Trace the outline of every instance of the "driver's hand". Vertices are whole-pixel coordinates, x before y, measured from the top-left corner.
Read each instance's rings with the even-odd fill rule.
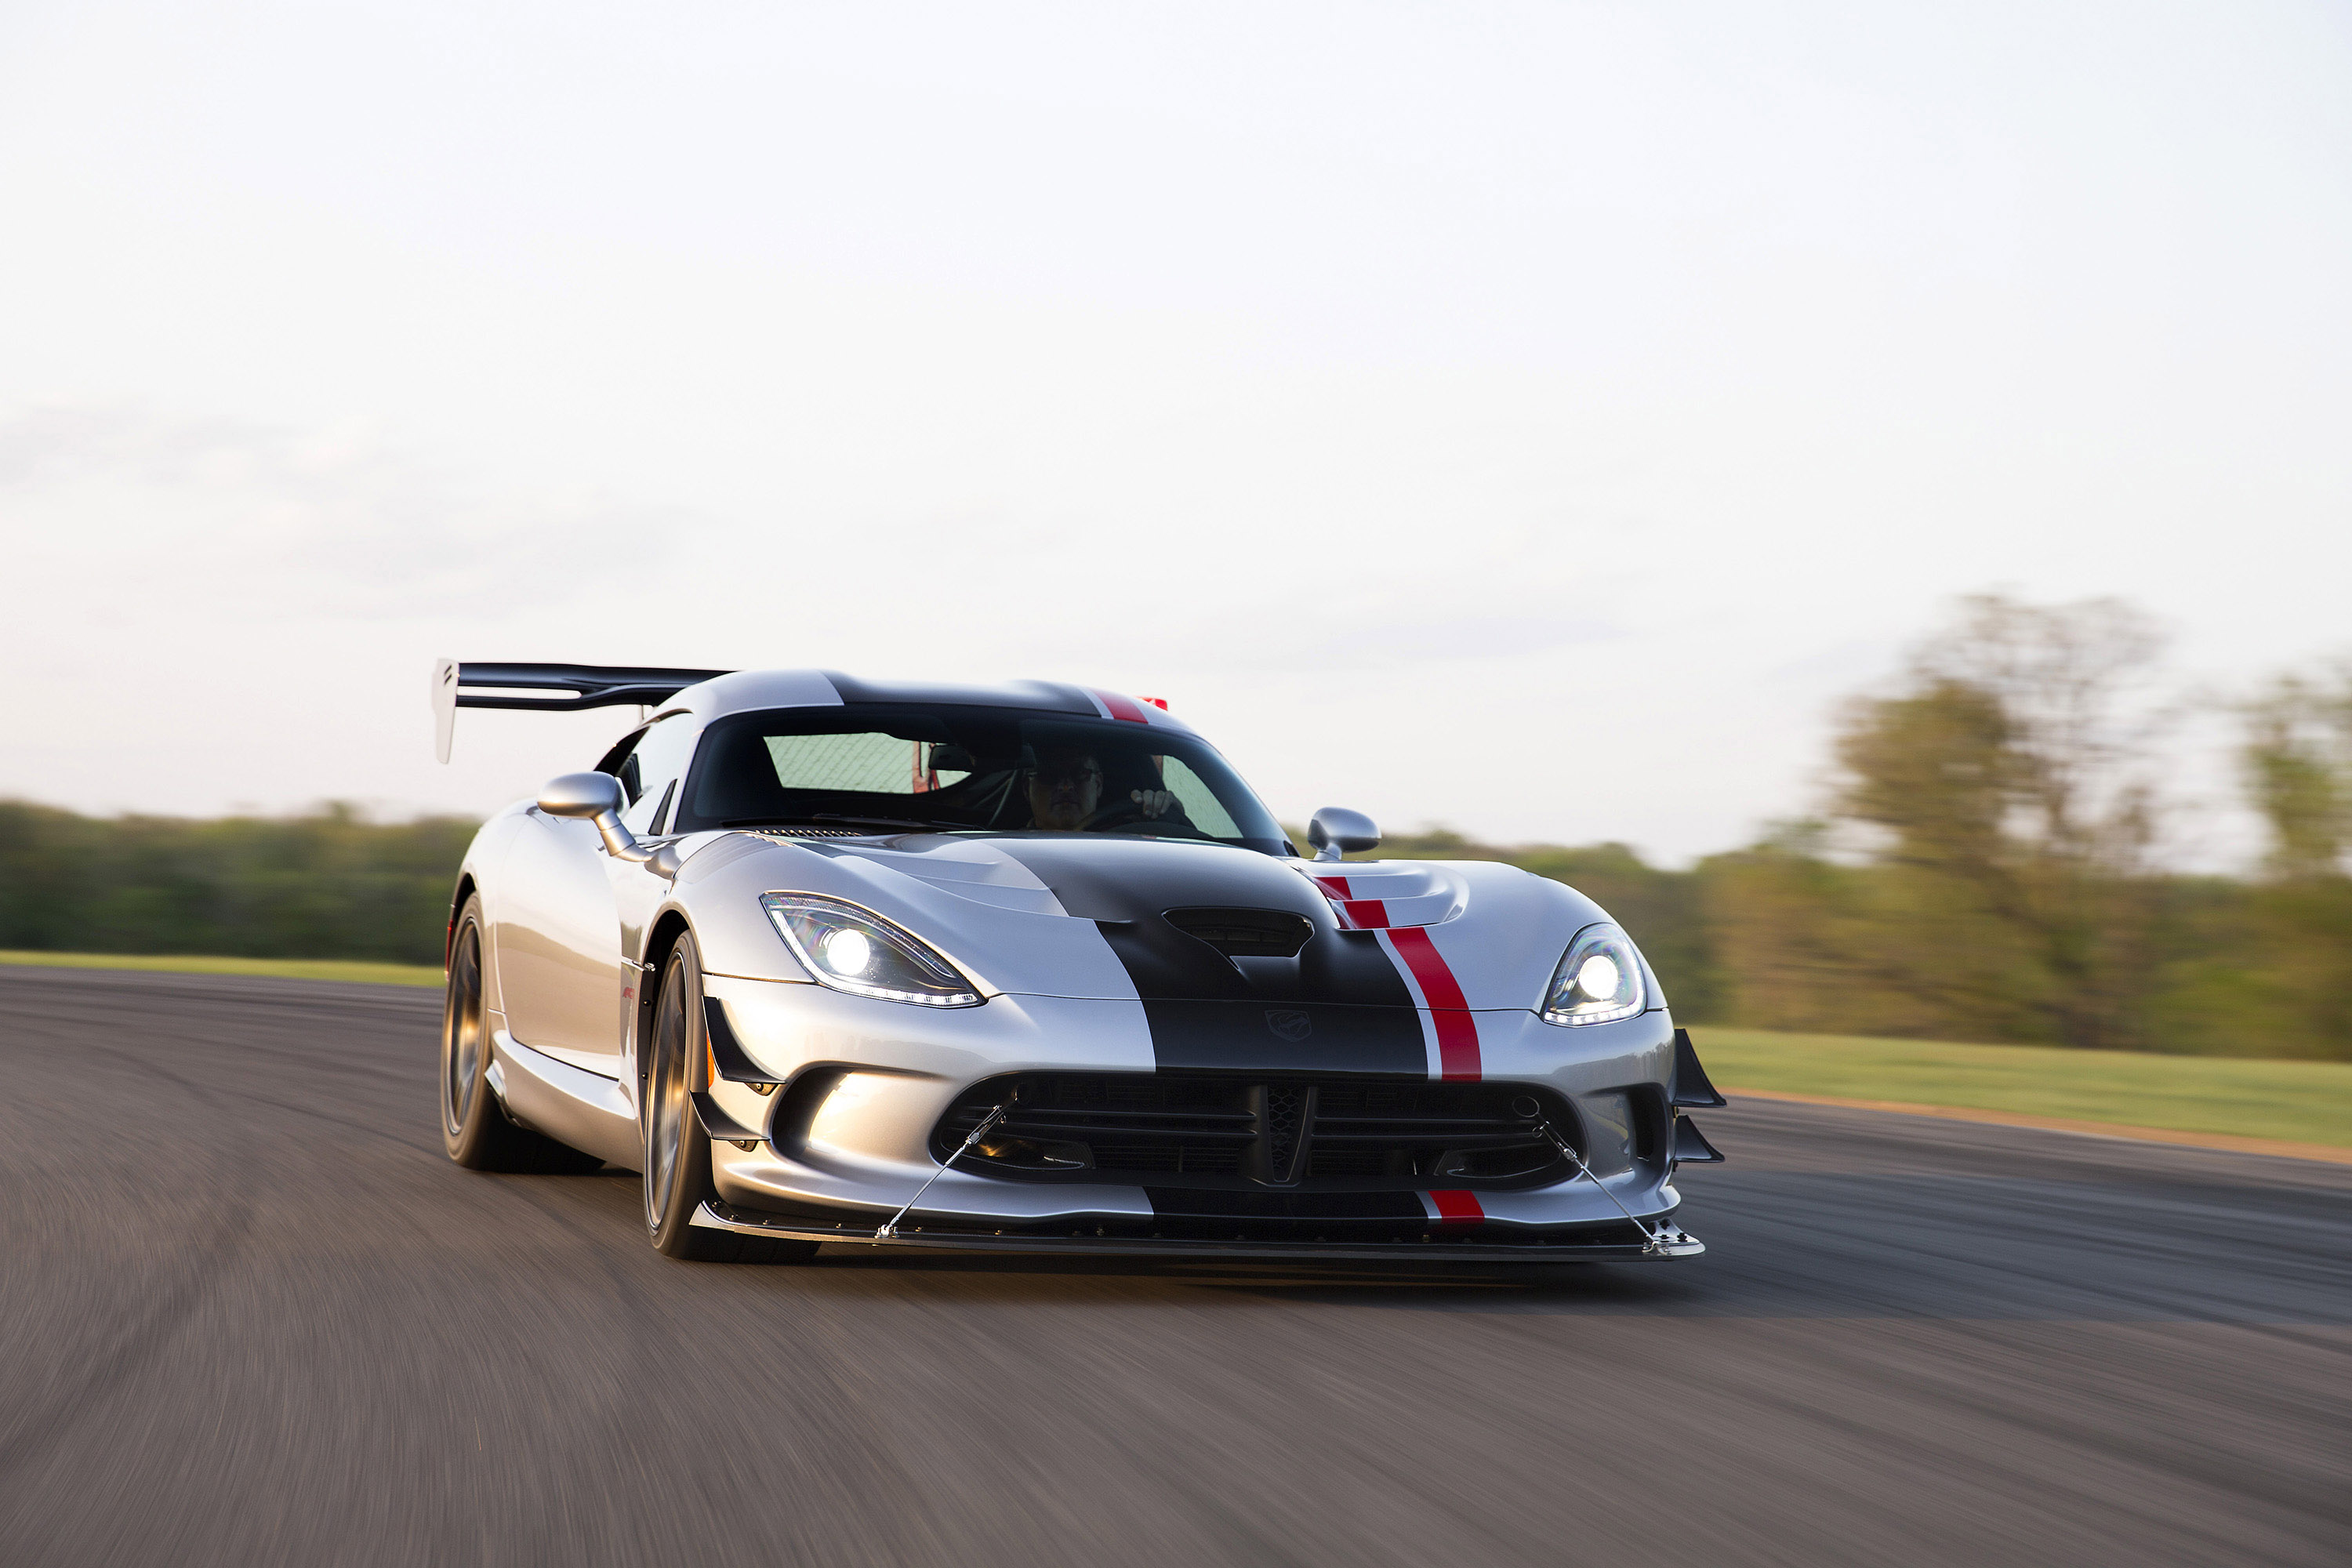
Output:
[[[1147,818],[1157,818],[1166,814],[1174,803],[1174,797],[1171,792],[1164,790],[1130,790],[1130,801],[1138,805]]]

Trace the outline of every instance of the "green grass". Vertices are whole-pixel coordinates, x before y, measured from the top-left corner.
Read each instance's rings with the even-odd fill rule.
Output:
[[[436,967],[361,961],[265,959],[224,956],[124,954],[14,951],[0,951],[0,964],[246,975],[438,987],[444,983],[443,971]]]
[[[2352,1063],[2271,1060],[1944,1043],[1700,1026],[1691,1032],[1711,1078],[1728,1090],[1734,1086],[1825,1097],[1899,1101],[2352,1148]]]
[[[1710,1074],[1718,1084],[1843,1099],[1889,1100],[2352,1148],[2352,1064],[2172,1056],[1800,1034],[1701,1026],[1692,1031]],[[437,967],[352,961],[0,951],[0,963],[268,976],[437,987],[444,978]]]

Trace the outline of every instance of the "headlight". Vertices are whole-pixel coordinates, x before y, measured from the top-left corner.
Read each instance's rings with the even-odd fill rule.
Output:
[[[1563,1026],[1580,1026],[1618,1021],[1643,1012],[1646,999],[1640,959],[1629,939],[1612,924],[1596,924],[1580,931],[1555,972],[1546,995],[1541,1016],[1547,1022]]]
[[[784,941],[816,980],[829,987],[868,997],[937,1007],[970,1006],[983,1001],[971,982],[927,944],[885,920],[845,901],[810,895],[771,892],[761,903]]]

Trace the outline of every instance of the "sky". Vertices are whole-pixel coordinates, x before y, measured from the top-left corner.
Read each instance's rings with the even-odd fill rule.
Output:
[[[92,811],[282,811],[343,798],[383,815],[486,812],[595,758],[634,714],[461,714],[453,763],[434,763],[426,681],[435,658],[844,669],[871,678],[1058,679],[1166,698],[1291,821],[1327,803],[1507,842],[1622,840],[1669,864],[1727,847],[1817,802],[1837,701],[1885,683],[1958,595],[1996,587],[2042,602],[2116,594],[2160,618],[2181,689],[2225,694],[2352,649],[2352,9],[2340,5],[848,5],[8,4],[0,5],[0,645],[9,721],[0,793]]]

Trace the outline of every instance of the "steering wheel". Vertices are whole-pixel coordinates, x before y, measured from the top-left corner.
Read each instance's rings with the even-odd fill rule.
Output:
[[[1171,805],[1171,813],[1156,817],[1146,816],[1140,802],[1118,799],[1104,806],[1084,824],[1083,830],[1093,832],[1113,831],[1150,834],[1171,833],[1205,838],[1209,836],[1174,812],[1181,809]]]

